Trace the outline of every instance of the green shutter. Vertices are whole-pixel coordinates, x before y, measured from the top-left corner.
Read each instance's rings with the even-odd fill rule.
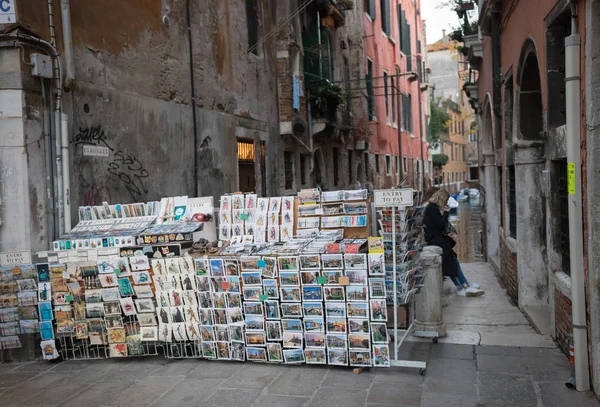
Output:
[[[374,0],[369,0],[369,15],[370,15],[372,20],[375,20],[376,18],[376,1]]]

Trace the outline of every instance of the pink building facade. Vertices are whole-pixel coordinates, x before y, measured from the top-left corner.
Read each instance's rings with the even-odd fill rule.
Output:
[[[367,180],[373,183],[375,188],[387,188],[395,186],[404,178],[405,184],[418,189],[422,188],[424,178],[428,178],[428,151],[426,139],[427,118],[424,103],[427,90],[427,73],[422,52],[426,52],[426,45],[422,38],[423,29],[420,11],[420,0],[364,0],[364,10],[363,17],[366,84],[365,91],[368,103],[368,116],[372,133],[370,139],[366,162]]]

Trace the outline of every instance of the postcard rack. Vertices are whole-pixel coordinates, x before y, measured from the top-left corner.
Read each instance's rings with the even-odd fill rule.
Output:
[[[437,343],[437,333],[416,331],[414,327],[415,313],[414,299],[422,285],[423,280],[419,255],[423,246],[419,210],[406,206],[404,207],[382,207],[377,210],[377,224],[379,228],[379,234],[384,238],[387,297],[388,305],[393,306],[393,322],[391,336],[393,343],[389,346],[393,351],[391,355],[391,366],[416,368],[420,369],[420,373],[424,374],[427,365],[425,361],[402,360],[398,359],[400,348],[410,335],[420,337],[430,338]],[[399,326],[398,308],[404,308],[406,317],[406,323],[402,330]]]

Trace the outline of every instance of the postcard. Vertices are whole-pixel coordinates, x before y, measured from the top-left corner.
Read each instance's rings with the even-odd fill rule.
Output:
[[[267,337],[267,340],[272,341],[281,341],[282,339],[282,326],[280,321],[268,321],[267,320],[265,329]]]
[[[140,327],[153,326],[157,326],[158,324],[157,323],[156,316],[155,314],[151,314],[145,313],[147,314],[137,314],[137,319],[140,325]]]
[[[249,288],[243,288],[243,292],[244,300],[249,301],[260,301],[260,296],[263,295],[262,288],[263,287],[253,287]]]
[[[390,367],[390,360],[389,349],[388,345],[373,345],[373,366],[378,367]]]
[[[283,352],[285,364],[295,364],[304,363],[305,361],[304,351],[301,349],[284,349]]]
[[[322,301],[323,299],[322,287],[320,286],[303,286],[302,289],[302,297],[303,301]]]
[[[298,257],[294,256],[290,256],[286,257],[279,257],[278,260],[279,270],[280,272],[299,271]]]
[[[368,300],[368,287],[361,285],[350,285],[346,287],[346,298],[348,302],[363,302]]]
[[[151,283],[151,280],[149,271],[143,270],[145,271],[132,272],[132,276],[134,284],[147,284]]]
[[[281,345],[278,343],[268,343],[267,346],[268,358],[270,362],[276,363],[280,363],[284,361],[283,356]]]
[[[326,364],[327,362],[326,352],[325,349],[305,348],[304,352],[306,364]]]
[[[124,297],[126,298],[121,298],[119,299],[122,311],[123,311],[124,315],[128,316],[135,315],[136,311],[133,300],[129,297]]]
[[[126,343],[111,343],[109,346],[110,351],[109,353],[111,358],[114,357],[127,357],[128,355],[128,348]]]
[[[302,304],[298,303],[282,303],[281,306],[281,316],[285,318],[286,317],[302,317],[303,313]]]
[[[243,304],[244,310],[244,314],[247,315],[259,316],[263,317],[264,315],[263,303],[261,302],[246,302]]]
[[[342,318],[346,316],[346,304],[343,302],[332,302],[328,301],[326,302],[325,303],[325,314],[327,317]]]
[[[68,305],[61,305],[59,306],[55,306],[54,309],[55,317],[57,320],[60,319],[68,319],[73,318],[72,306]]]
[[[329,333],[344,333],[344,335],[347,331],[347,322],[345,318],[337,318],[329,317],[326,321],[326,332]]]
[[[301,277],[301,281],[303,285],[315,285],[319,284],[317,279],[320,275],[319,271],[303,271],[300,273]]]
[[[368,260],[369,274],[372,275],[381,275],[381,276],[385,275],[385,265],[384,254],[368,254]]]
[[[292,302],[300,302],[301,300],[301,292],[300,287],[281,287],[280,291],[280,295],[281,301]]]
[[[346,303],[347,311],[347,316],[350,318],[369,318],[369,303],[352,302],[354,303]]]
[[[241,306],[241,295],[238,293],[227,293],[226,296],[227,307],[230,308],[240,308]]]
[[[242,283],[246,286],[259,286],[262,284],[261,273],[260,271],[253,271],[251,272],[242,272],[241,275]]]
[[[105,302],[103,303],[104,309],[104,315],[121,315],[121,310],[120,303],[119,301],[115,301],[113,302]]]
[[[16,280],[19,291],[23,292],[24,291],[37,291],[38,286],[35,280],[36,279],[29,278],[21,280]]]
[[[246,345],[249,346],[264,346],[266,343],[266,339],[265,332],[246,332],[245,338],[246,340]]]
[[[247,360],[252,361],[267,361],[266,349],[265,348],[253,347],[246,347],[246,354]]]
[[[297,348],[302,349],[303,345],[303,336],[301,332],[285,332],[284,330],[283,335],[283,347],[286,348]]]
[[[376,299],[374,300],[370,300],[370,304],[371,318],[372,321],[387,321],[388,318],[387,313],[386,299]]]
[[[152,298],[154,295],[152,291],[152,287],[149,285],[139,285],[141,286],[135,285],[137,286],[134,286],[136,296],[139,298]],[[124,290],[120,291],[123,295]],[[126,279],[119,279],[119,281],[124,280]],[[129,279],[125,281],[129,282]],[[131,287],[130,283],[128,287]],[[125,283],[122,285],[126,285]],[[121,285],[120,283],[120,287],[121,289]]]
[[[50,301],[52,298],[52,287],[51,283],[45,282],[43,282],[39,284],[38,289],[38,300],[39,302],[43,302]],[[15,294],[15,298],[16,300],[16,296]]]
[[[323,316],[323,306],[322,302],[303,302],[302,304],[304,315],[307,317],[319,316]]]
[[[344,254],[344,261],[346,270],[359,269],[367,270],[368,267],[367,262],[367,255],[359,253],[360,254]]]
[[[306,333],[304,336],[304,340],[306,347],[315,348],[323,348],[324,350],[326,343],[325,334],[323,333],[314,332],[312,333]]]
[[[174,340],[179,342],[188,341],[187,330],[185,324],[186,323],[173,323],[172,326],[172,331],[174,339]]]
[[[330,349],[336,348],[339,349],[344,349],[344,351],[347,347],[347,336],[344,334],[327,334],[327,347]]]
[[[138,313],[153,313],[155,312],[155,308],[154,301],[152,298],[145,298],[143,299],[139,299],[135,300],[135,303],[137,310]]]
[[[73,333],[75,325],[74,324],[74,320],[69,318],[70,319],[57,319],[56,326],[56,331],[58,334]]]
[[[78,320],[80,321],[75,321],[75,335],[77,339],[87,339],[89,336],[88,326],[87,321],[83,320]]]
[[[157,341],[158,339],[158,328],[156,327],[140,327],[140,331],[141,339],[142,342],[149,341]]]
[[[329,270],[337,270],[343,268],[343,255],[339,254],[323,254],[321,256],[322,268]]]
[[[270,299],[279,299],[279,291],[278,287],[277,280],[271,279],[267,279],[263,280],[263,286],[264,294]]]
[[[264,302],[264,307],[265,315],[268,320],[277,320],[281,318],[281,314],[279,308],[279,301],[267,300],[265,301]]]
[[[86,314],[88,318],[96,318],[104,316],[104,308],[103,303],[87,303],[86,306]]]
[[[256,316],[246,316],[245,321],[246,330],[247,332],[256,331],[261,331],[261,332],[265,330],[265,322],[263,317],[261,315],[260,317]]]
[[[299,319],[282,319],[281,322],[284,333],[285,332],[291,331],[292,332],[301,332],[303,331],[302,326],[302,321]]]
[[[135,256],[130,258],[130,263],[132,271],[149,270],[150,268],[150,263],[148,257],[144,256]]]
[[[98,277],[100,281],[102,287],[114,287],[118,286],[117,279],[117,277],[115,273],[110,273],[106,274],[100,274]],[[125,280],[130,281],[126,278],[122,279],[120,280]]]
[[[17,293],[17,298],[19,307],[20,306],[34,306],[38,304],[38,293],[35,291],[28,291],[24,292],[21,292]]]
[[[211,275],[216,277],[220,277],[224,276],[224,263],[222,259],[210,259],[209,262]]]
[[[344,288],[341,286],[325,286],[324,285],[323,290],[325,301],[344,301],[345,299],[345,295]]]
[[[119,315],[112,315],[110,316],[105,316],[105,324],[107,329],[112,330],[110,329],[123,328],[124,326],[123,321],[121,316]]]
[[[297,286],[300,284],[299,275],[297,271],[280,271],[279,276],[280,285],[283,286]]]
[[[368,282],[368,275],[367,270],[347,270],[346,269],[345,274],[348,279],[349,284],[356,285],[364,285],[366,286]]]
[[[51,321],[41,321],[39,324],[39,329],[41,337],[41,340],[44,341],[54,339],[54,331],[53,326]]]

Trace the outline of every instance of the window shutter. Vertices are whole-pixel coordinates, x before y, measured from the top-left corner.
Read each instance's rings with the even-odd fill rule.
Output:
[[[399,3],[397,7],[397,11],[398,17],[397,15],[398,23],[398,39],[400,47],[401,52],[403,48],[403,38],[404,38],[402,30],[403,26],[403,21],[402,17],[403,15],[402,11],[402,7]]]
[[[376,1],[374,0],[369,0],[369,15],[370,15],[372,20],[375,20],[376,18]]]
[[[390,35],[391,33],[391,23],[390,4],[390,0],[386,0],[384,1],[385,13],[385,30],[386,34]]]
[[[407,49],[407,47],[408,33],[406,21],[406,15],[405,11],[401,11],[401,35],[402,39],[401,46],[403,54],[407,54],[408,47]]]

